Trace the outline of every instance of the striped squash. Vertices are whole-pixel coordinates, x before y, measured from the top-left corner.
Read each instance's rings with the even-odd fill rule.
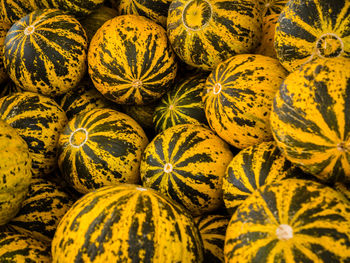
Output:
[[[153,116],[153,122],[156,130],[159,132],[166,130],[166,129],[176,125],[189,123],[198,124],[202,123],[207,125],[202,98],[205,84],[208,74],[196,74],[196,75],[182,78],[175,84],[174,88],[167,92],[162,98],[155,109]]]
[[[30,236],[45,243],[50,244],[56,230],[56,228],[59,222],[64,215],[73,204],[69,195],[62,190],[61,188],[47,180],[42,178],[32,179],[26,199],[23,201],[22,206],[19,212],[7,225],[10,228],[20,233],[29,235]]]
[[[228,145],[216,135],[210,129],[203,126],[192,124],[182,124],[170,128],[157,135],[148,145],[143,154],[140,167],[141,179],[144,186],[153,188],[183,205],[195,216],[218,209],[223,204],[222,195],[222,179],[224,175],[226,167],[233,157]]]
[[[204,259],[203,263],[219,263],[224,262],[224,246],[226,230],[229,222],[229,218],[230,217],[216,214],[206,215],[200,216],[195,218],[195,223],[197,224],[201,237],[203,241],[204,251]]]
[[[224,251],[225,255],[225,262],[229,263],[254,262],[264,263],[273,262],[350,262],[350,203],[342,195],[331,188],[315,182],[295,179],[286,179],[263,187],[253,193],[237,210],[230,220],[226,234]]]
[[[336,182],[334,186],[334,189],[343,194],[347,199],[348,200],[350,201],[350,184],[346,184],[338,182]]]
[[[137,183],[140,181],[139,174],[139,167],[142,153],[148,143],[146,135],[138,123],[127,115],[111,109],[94,109],[76,116],[70,120],[60,136],[58,146],[58,152],[59,156],[58,161],[59,168],[64,178],[80,193],[86,193],[106,185],[122,183]]]
[[[156,191],[135,185],[121,184],[117,186],[107,186],[87,194],[74,204],[59,224],[52,243],[52,249],[53,263],[78,262],[88,263],[93,262],[152,262],[156,263],[171,262],[181,262],[185,263],[196,262],[201,262],[203,258],[203,247],[199,232],[191,216],[179,205],[164,197]]]
[[[275,58],[277,58],[276,49],[275,51],[274,45],[274,41],[275,29],[277,21],[279,17],[279,14],[271,14],[273,15],[265,16],[263,19],[262,37],[260,43],[258,47],[255,51],[255,53]]]
[[[206,117],[210,126],[220,137],[233,146],[240,149],[265,141],[273,140],[269,123],[269,119],[273,98],[283,80],[287,76],[286,72],[276,59],[260,55],[244,54],[234,56],[218,65],[209,76],[206,82],[207,92],[203,95],[204,106]]]
[[[15,22],[9,30],[5,39],[4,46],[4,65],[10,77],[17,85],[25,90],[35,92],[49,96],[55,96],[63,94],[74,87],[84,75],[86,68],[87,38],[84,30],[80,23],[72,16],[68,15],[62,11],[55,9],[36,10]]]
[[[289,162],[283,155],[278,148],[275,142],[271,141],[272,142],[265,142],[245,148],[236,155],[229,164],[226,170],[225,176],[223,180],[223,198],[227,211],[232,215],[238,206],[242,204],[246,198],[250,196],[257,189],[258,189],[264,185],[279,181],[283,179],[294,177],[300,177],[304,176],[304,173],[294,165]]]
[[[275,47],[279,61],[290,72],[296,70],[302,65],[316,58],[321,58],[350,57],[350,45],[349,41],[350,33],[348,29],[350,26],[350,5],[349,1],[345,0],[330,1],[326,0],[309,0],[305,1],[299,0],[290,0],[278,19],[275,36]]]
[[[211,71],[219,63],[236,54],[245,53],[249,53],[255,49],[260,39],[262,22],[258,6],[256,0],[234,0],[230,1],[222,0],[175,0],[170,3],[167,24],[167,33],[172,46],[176,54],[186,63],[192,66]]]
[[[320,59],[304,65],[301,69],[290,74],[284,81],[274,99],[271,117],[271,127],[278,146],[283,152],[287,159],[299,166],[305,171],[312,174],[325,181],[330,182],[346,180],[350,181],[350,111],[350,71],[345,69],[350,68],[350,60],[345,58],[333,58],[331,59]]]
[[[6,72],[5,69],[3,61],[3,49],[5,38],[7,33],[10,28],[10,25],[0,20],[0,85],[6,81],[8,77]]]
[[[153,115],[157,104],[155,103],[151,103],[153,104],[141,105],[123,105],[122,108],[124,112],[135,120],[140,124],[143,129],[153,129]]]
[[[120,104],[138,105],[152,103],[162,96],[172,84],[176,75],[177,69],[177,65],[174,54],[167,39],[165,30],[159,25],[145,17],[133,15],[120,15],[106,22],[97,32],[94,36],[90,44],[88,55],[89,74],[96,88],[106,97],[111,100]]]
[[[50,250],[49,246],[29,236],[15,233],[8,231],[0,231],[0,262],[9,263],[33,263],[50,263],[51,261]]]
[[[12,80],[8,79],[9,80],[1,85],[0,83],[0,98],[4,97],[5,96],[12,95],[14,93],[18,92],[22,92],[23,90],[17,86],[16,85]]]
[[[19,92],[4,97],[0,99],[0,118],[5,120],[18,132],[28,145],[32,160],[32,171],[35,176],[40,176],[51,173],[57,166],[57,145],[59,136],[67,122],[67,118],[64,112],[56,102],[52,99],[36,93],[28,92]]]
[[[276,14],[279,15],[287,4],[288,0],[259,0],[259,4],[261,5],[262,13],[262,14],[265,18],[267,16]]]
[[[32,177],[31,168],[31,157],[27,145],[23,139],[17,134],[16,130],[9,125],[5,121],[0,120],[0,176],[1,179],[0,184],[0,226],[5,224],[13,218],[19,211],[29,189],[29,185]]]

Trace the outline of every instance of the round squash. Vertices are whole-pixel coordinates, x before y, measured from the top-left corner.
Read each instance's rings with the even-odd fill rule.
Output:
[[[175,0],[170,3],[167,22],[167,33],[172,46],[179,58],[189,65],[210,71],[219,63],[236,54],[245,53],[249,53],[257,47],[261,36],[261,31],[262,21],[257,2],[256,0],[234,0],[230,1],[222,0]]]
[[[1,85],[0,83],[0,98],[4,97],[5,96],[12,95],[12,94],[17,92],[21,92],[23,91],[20,87],[16,86],[16,85],[12,80],[8,79],[9,80]]]
[[[338,182],[336,182],[334,186],[334,189],[341,193],[350,201],[350,184],[346,184]]]
[[[0,119],[0,161],[1,159],[0,168],[0,225],[4,225],[18,213],[29,189],[29,185],[32,178],[31,167],[31,162],[32,162],[28,147],[26,143],[19,135],[16,130],[9,125],[4,121]]]
[[[52,97],[63,94],[77,85],[83,76],[86,70],[87,37],[83,28],[79,22],[72,16],[68,15],[62,11],[55,9],[36,10],[22,18],[12,25],[7,34],[4,44],[4,65],[10,77],[17,85],[25,90],[35,92]]]
[[[140,187],[136,185],[122,184],[116,186],[107,186],[87,194],[77,201],[60,222],[52,243],[52,251],[53,263],[88,262],[150,262],[157,263],[170,262],[195,263],[203,261],[203,247],[199,232],[190,215],[179,205],[164,197],[154,190]]]
[[[274,58],[277,58],[277,56],[274,45],[274,41],[275,29],[277,21],[279,17],[279,14],[271,14],[273,15],[265,16],[263,19],[262,37],[260,43],[258,47],[255,51],[255,53],[267,56]]]
[[[57,166],[57,145],[59,136],[67,122],[67,118],[64,112],[56,102],[52,99],[36,93],[28,92],[17,92],[0,99],[0,118],[3,119],[12,126],[27,143],[32,159],[32,171],[35,176],[42,176],[51,173]]]
[[[245,200],[232,217],[228,226],[226,234],[224,251],[225,255],[225,262],[229,263],[254,262],[344,262],[350,262],[350,223],[350,203],[339,193],[331,188],[312,181],[293,179],[287,179],[261,187],[259,191],[255,191],[252,196]]]
[[[271,117],[271,126],[273,134],[278,146],[286,157],[305,171],[314,175],[325,182],[350,181],[350,98],[350,71],[345,69],[350,68],[350,60],[346,58],[333,58],[316,60],[306,64],[299,70],[288,75],[281,86],[274,99]]]
[[[279,17],[276,27],[275,40],[275,47],[279,61],[290,72],[294,71],[304,64],[316,58],[321,58],[350,57],[350,44],[348,40],[350,33],[348,29],[350,26],[350,8],[348,0],[340,0],[334,1],[322,0],[318,1],[312,0],[305,1],[297,0],[290,0]]]
[[[104,96],[113,101],[120,104],[139,105],[152,103],[162,96],[173,83],[177,70],[177,65],[174,54],[167,39],[165,30],[159,25],[145,17],[133,15],[120,15],[106,22],[97,32],[94,36],[90,44],[88,58],[89,74],[95,86]]]
[[[289,0],[259,0],[259,3],[261,7],[263,17],[266,17],[272,15],[278,15],[281,13],[285,6],[288,1]],[[263,24],[264,26],[264,23]]]
[[[3,63],[3,50],[5,38],[7,33],[10,28],[10,25],[0,20],[0,85],[6,81],[8,77]]]
[[[141,162],[140,171],[142,182],[144,186],[153,188],[183,205],[195,216],[218,209],[223,204],[222,195],[222,179],[224,175],[226,167],[233,157],[228,145],[216,135],[208,128],[199,125],[191,124],[183,124],[174,126],[157,135],[148,145],[143,154]]]
[[[127,115],[111,109],[94,109],[76,116],[70,120],[60,136],[58,146],[58,152],[59,156],[58,161],[59,168],[64,178],[80,193],[85,193],[101,187],[107,185],[122,183],[137,183],[140,181],[139,170],[141,154],[149,142],[143,130],[137,122]]]
[[[152,129],[154,128],[153,121],[153,116],[157,103],[151,103],[153,104],[141,105],[123,105],[122,109],[125,113],[131,117],[139,123],[143,129]]]
[[[265,141],[269,141],[273,139],[270,127],[269,120],[272,103],[274,96],[287,73],[277,60],[272,58],[260,55],[244,54],[234,56],[227,60],[219,64],[209,76],[206,82],[207,92],[203,95],[204,106],[206,117],[210,126],[220,137],[233,146],[240,149]]]

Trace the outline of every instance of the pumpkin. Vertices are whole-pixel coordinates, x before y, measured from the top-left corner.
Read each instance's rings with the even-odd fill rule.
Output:
[[[53,237],[57,226],[59,222],[64,215],[73,204],[69,195],[62,190],[61,188],[47,180],[42,178],[37,178],[32,180],[26,197],[18,214],[8,222],[7,226],[11,229],[23,234],[26,234],[45,243],[51,244],[51,240]]]
[[[58,144],[58,152],[59,156],[58,161],[59,168],[64,178],[80,193],[86,193],[106,185],[122,183],[137,183],[140,181],[139,170],[141,154],[149,142],[143,130],[137,122],[127,115],[111,109],[94,109],[76,116],[70,120],[60,136]]]
[[[325,182],[346,181],[350,180],[349,152],[350,148],[350,111],[349,107],[350,93],[350,72],[344,69],[350,68],[350,59],[339,57],[341,58],[320,59],[307,63],[300,69],[287,76],[276,95],[274,99],[271,117],[271,128],[278,146],[289,160],[305,171],[314,175]]]
[[[3,60],[3,50],[4,42],[7,32],[8,31],[10,27],[9,24],[6,23],[2,21],[0,21],[0,84],[4,83],[6,81],[8,77],[4,67]]]
[[[280,15],[276,26],[275,41],[275,47],[279,61],[290,72],[294,71],[304,64],[314,59],[321,58],[350,57],[350,45],[347,39],[350,33],[348,29],[350,25],[350,15],[349,11],[350,7],[348,1],[344,0],[331,1],[323,0],[318,1],[310,0],[306,1],[296,0],[290,0]]]
[[[261,36],[261,29],[262,23],[257,2],[256,0],[235,0],[231,1],[221,0],[175,0],[170,3],[167,21],[167,33],[171,44],[175,52],[181,60],[190,65],[196,67],[209,71],[213,70],[216,65],[234,55],[244,53],[251,53],[257,46]]]
[[[0,118],[3,119],[12,126],[27,143],[32,160],[32,168],[33,176],[40,177],[53,171],[57,166],[57,145],[59,136],[67,122],[67,118],[64,112],[56,102],[52,99],[36,93],[28,92],[18,92],[11,95],[5,96],[0,99]]]
[[[152,262],[156,263],[169,262],[201,262],[203,258],[203,247],[199,232],[192,218],[184,208],[153,190],[130,184],[120,184],[116,186],[107,186],[85,195],[75,203],[73,207],[68,211],[59,224],[52,243],[52,255],[54,263],[77,262]]]
[[[0,168],[0,176],[1,180],[0,187],[0,226],[5,224],[15,216],[19,211],[29,189],[29,185],[32,178],[31,167],[31,157],[26,143],[19,135],[14,128],[13,128],[4,121],[0,119],[0,161],[1,159]]]
[[[265,16],[263,19],[262,37],[260,43],[258,47],[255,51],[254,53],[255,53],[275,58],[277,58],[276,52],[274,46],[274,41],[275,29],[277,21],[279,17],[279,14],[271,14],[273,15]]]
[[[198,124],[202,123],[206,125],[206,118],[202,101],[202,95],[208,74],[197,74],[190,77],[186,77],[182,78],[175,84],[174,88],[167,92],[162,98],[155,109],[153,116],[153,121],[155,129],[159,132],[176,125],[189,123]]]
[[[279,15],[281,13],[288,1],[289,0],[259,0],[259,3],[261,7],[262,11],[262,15],[265,17],[276,14],[277,15]],[[264,23],[263,24],[264,26]]]
[[[312,181],[295,179],[287,179],[261,187],[245,200],[232,217],[227,228],[224,251],[226,263],[238,262],[350,262],[350,223],[350,203],[339,193],[331,188]]]
[[[201,237],[203,241],[204,251],[204,263],[219,263],[224,262],[224,246],[226,230],[229,222],[229,217],[217,214],[212,214],[210,215],[206,215],[200,216],[195,218],[195,221],[198,227]]]
[[[14,233],[9,231],[0,231],[0,262],[17,263],[30,262],[51,263],[50,250],[49,246],[29,236],[21,234]]]
[[[274,96],[287,73],[277,60],[266,56],[249,54],[243,54],[234,56],[218,65],[209,76],[205,84],[207,91],[203,96],[204,106],[206,117],[210,126],[220,137],[233,146],[240,149],[265,141],[270,141],[273,139],[269,121],[272,103]]]
[[[68,15],[62,11],[55,9],[46,9],[34,11],[16,22],[12,26],[9,30],[5,39],[4,46],[4,64],[9,76],[15,84],[25,90],[35,92],[52,97],[63,94],[77,85],[84,74],[86,69],[87,38],[84,30],[78,21],[72,16]]]
[[[174,54],[167,39],[165,30],[159,25],[145,17],[133,15],[120,15],[106,22],[97,32],[91,41],[88,54],[88,58],[89,74],[95,86],[104,96],[113,101],[120,104],[139,105],[152,103],[161,97],[173,83],[177,70],[177,65]]]
[[[227,144],[216,135],[209,128],[193,124],[183,124],[174,126],[158,134],[147,146],[143,153],[140,168],[141,179],[144,186],[152,188],[171,198],[184,206],[195,216],[218,209],[223,204],[222,195],[222,179],[224,175],[226,167],[231,160],[233,156]]]

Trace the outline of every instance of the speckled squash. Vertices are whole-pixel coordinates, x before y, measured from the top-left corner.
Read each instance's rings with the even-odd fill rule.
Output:
[[[179,124],[185,124],[187,123],[198,124],[202,123],[207,124],[202,98],[205,84],[208,74],[199,74],[189,77],[184,77],[179,80],[172,89],[165,94],[155,109],[153,116],[153,121],[156,131],[159,132],[166,130],[166,129]]]
[[[29,262],[46,263],[50,263],[51,261],[50,250],[49,246],[29,236],[15,233],[8,231],[0,231],[0,262],[13,263],[25,263]]]
[[[279,14],[273,14],[263,18],[262,38],[258,47],[255,51],[254,53],[255,53],[275,58],[277,58],[277,56],[274,45],[274,41],[275,29],[277,21],[279,17]]]
[[[152,103],[161,97],[173,83],[177,70],[177,64],[175,60],[175,54],[173,53],[167,38],[165,30],[159,25],[145,17],[133,15],[120,15],[106,22],[97,32],[94,36],[90,44],[88,58],[89,74],[95,86],[104,96],[113,101],[120,104],[139,105]]]
[[[272,134],[270,129],[269,118],[273,99],[278,88],[287,74],[286,72],[276,59],[260,55],[244,54],[234,56],[220,64],[216,68],[209,76],[206,82],[207,92],[203,95],[204,106],[206,117],[210,126],[220,137],[233,146],[240,149],[262,142],[272,140]]]
[[[336,182],[334,186],[334,189],[341,193],[350,201],[350,184],[345,184],[340,182]]]
[[[289,0],[259,0],[259,4],[261,5],[262,14],[264,17],[276,14],[278,15],[281,13],[285,6],[288,1]]]
[[[153,121],[153,116],[157,103],[151,103],[153,104],[141,105],[123,105],[122,109],[123,109],[124,112],[135,120],[140,124],[142,128],[147,129],[152,129],[154,128]]]
[[[215,214],[210,215],[205,215],[194,218],[200,232],[201,237],[203,241],[204,251],[204,259],[203,263],[219,263],[224,262],[224,246],[226,230],[230,219],[228,216],[226,216]]]
[[[57,145],[59,136],[67,122],[67,118],[64,112],[56,102],[52,99],[36,93],[28,92],[19,92],[4,97],[0,99],[0,118],[3,119],[13,127],[27,143],[32,159],[32,169],[33,175],[40,177],[53,171],[57,166]]]
[[[16,130],[9,125],[4,121],[0,119],[0,161],[1,159],[0,168],[0,225],[4,225],[16,215],[20,208],[24,200],[29,189],[29,185],[32,178],[31,167],[31,158],[28,147],[25,141],[17,134]]]
[[[245,148],[236,155],[229,164],[226,170],[225,176],[223,180],[223,198],[227,211],[232,215],[238,206],[242,204],[246,198],[250,196],[256,189],[258,189],[264,185],[273,183],[286,178],[307,176],[299,169],[285,158],[274,141],[269,142],[265,142]]]
[[[38,8],[36,1],[37,0],[29,0],[25,1],[21,0],[0,0],[0,21],[3,21],[8,24],[11,25],[20,19],[33,11]]]
[[[291,72],[297,69],[302,65],[314,59],[319,58],[350,57],[350,41],[349,43],[350,32],[348,29],[350,26],[350,3],[346,0],[329,1],[327,0],[310,0],[306,1],[300,0],[290,0],[278,19],[275,36],[275,47],[278,59],[287,70]]]
[[[172,46],[175,52],[183,61],[192,66],[211,71],[219,63],[236,54],[249,53],[253,51],[258,45],[261,35],[261,29],[262,23],[260,11],[256,0],[235,0],[231,1],[221,0],[173,0],[170,5],[167,22],[167,33]]]
[[[77,262],[152,262],[157,263],[170,262],[197,263],[203,260],[203,247],[199,232],[191,217],[183,207],[164,197],[159,193],[151,189],[142,188],[136,185],[121,184],[117,186],[107,186],[87,194],[74,204],[59,224],[52,243],[52,254],[54,263]]]
[[[30,236],[45,243],[51,244],[51,241],[53,237],[57,226],[60,220],[72,205],[73,203],[69,195],[56,185],[45,179],[41,178],[33,179],[30,185],[28,193],[25,200],[23,201],[22,206],[19,212],[7,225],[10,228],[15,230],[20,233],[29,235]]]
[[[253,193],[237,210],[231,219],[227,229],[224,250],[226,263],[256,262],[265,263],[280,262],[350,262],[350,223],[350,203],[339,193],[331,188],[315,182],[295,179],[286,179],[263,187]]]
[[[111,109],[96,109],[85,113],[78,115],[69,121],[59,139],[59,155],[58,162],[60,170],[65,179],[80,193],[85,193],[101,187],[107,185],[122,183],[137,183],[140,181],[139,170],[141,154],[149,142],[143,130],[137,122],[127,115]]]
[[[142,182],[144,186],[153,188],[183,205],[195,216],[218,209],[223,204],[222,197],[222,179],[224,175],[226,167],[233,157],[228,145],[216,135],[208,128],[200,125],[190,124],[182,124],[170,128],[157,135],[149,144],[144,151],[141,162],[140,170]]]
[[[314,175],[320,179],[328,182],[341,181],[345,180],[350,181],[350,166],[349,162],[350,154],[350,71],[350,60],[346,58],[333,58],[331,59],[321,59],[306,64],[299,70],[288,75],[281,86],[274,99],[273,108],[271,115],[271,127],[278,146],[283,152],[287,159],[299,166],[305,171]]]
[[[9,80],[2,84],[0,84],[0,98],[4,97],[5,96],[12,95],[12,94],[17,92],[21,92],[23,91],[20,87],[16,86],[16,85],[11,79],[7,79]]]
[[[10,28],[10,25],[0,20],[0,84],[4,83],[7,79],[8,78],[3,62],[3,51],[4,41],[7,33]]]
[[[49,96],[55,96],[63,94],[74,87],[81,79],[84,75],[86,69],[87,37],[83,28],[76,18],[61,11],[56,9],[46,9],[34,11],[13,24],[7,34],[4,44],[4,64],[7,72],[10,77],[17,85],[25,90],[35,92]]]

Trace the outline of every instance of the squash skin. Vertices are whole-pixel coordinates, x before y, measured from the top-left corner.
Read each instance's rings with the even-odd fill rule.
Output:
[[[263,18],[263,22],[262,37],[260,43],[258,47],[255,51],[255,53],[274,58],[277,58],[276,49],[275,51],[274,43],[275,29],[277,21],[279,17],[279,14],[271,14],[273,15],[266,16]]]
[[[0,20],[0,85],[6,81],[8,77],[6,72],[5,69],[3,61],[3,49],[5,38],[7,33],[10,28],[10,25]]]
[[[350,45],[347,39],[350,33],[348,29],[350,25],[349,7],[349,2],[345,0],[333,1],[322,0],[318,1],[310,0],[306,1],[298,0],[289,1],[279,18],[276,26],[275,41],[275,47],[279,61],[290,72],[294,71],[304,64],[315,59],[320,58],[350,57]]]
[[[231,219],[227,229],[224,250],[226,263],[240,262],[259,262],[263,263],[278,262],[348,262],[350,258],[349,244],[350,240],[350,203],[344,196],[331,188],[321,184],[310,181],[294,179],[288,179],[263,186],[259,191],[255,191],[237,210]]]
[[[165,30],[159,25],[152,21],[144,17],[133,15],[120,15],[106,22],[97,32],[94,36],[90,44],[88,55],[88,62],[89,74],[96,88],[107,98],[119,104],[136,105],[143,105],[153,103],[162,96],[173,84],[177,70],[177,65],[174,54],[167,38]]]
[[[60,222],[52,243],[52,254],[54,263],[77,262],[152,262],[156,263],[169,262],[179,262],[190,263],[201,262],[203,258],[203,246],[198,229],[195,225],[192,218],[183,207],[170,200],[154,190],[141,187],[137,185],[120,184],[116,186],[107,186],[87,194],[77,201]]]
[[[289,160],[305,171],[317,177],[324,182],[333,183],[337,181],[350,181],[349,147],[350,141],[349,137],[350,117],[348,104],[350,91],[350,72],[344,69],[350,68],[350,62],[348,58],[341,58],[321,59],[310,62],[288,76],[282,84],[274,99],[270,120],[273,134],[278,146]]]
[[[53,97],[63,94],[77,85],[84,75],[86,71],[87,43],[87,39],[86,34],[83,28],[76,18],[62,11],[55,9],[45,9],[34,11],[13,24],[6,36],[4,46],[4,65],[9,76],[15,84],[25,90],[39,93],[44,95]]]
[[[287,74],[285,70],[276,59],[260,55],[246,54],[242,54],[234,56],[218,65],[209,76],[206,82],[206,87],[207,91],[203,96],[204,108],[209,126],[223,139],[234,147],[241,149],[266,141],[273,140],[269,119],[273,99],[280,85]]]
[[[259,0],[259,3],[261,7],[263,17],[265,17],[276,14],[278,15],[281,13],[288,1],[289,0]]]
[[[0,157],[1,161],[0,168],[0,176],[1,180],[0,187],[0,226],[5,224],[13,218],[19,211],[29,189],[29,185],[32,178],[31,166],[32,160],[26,143],[12,127],[4,121],[0,119]]]

